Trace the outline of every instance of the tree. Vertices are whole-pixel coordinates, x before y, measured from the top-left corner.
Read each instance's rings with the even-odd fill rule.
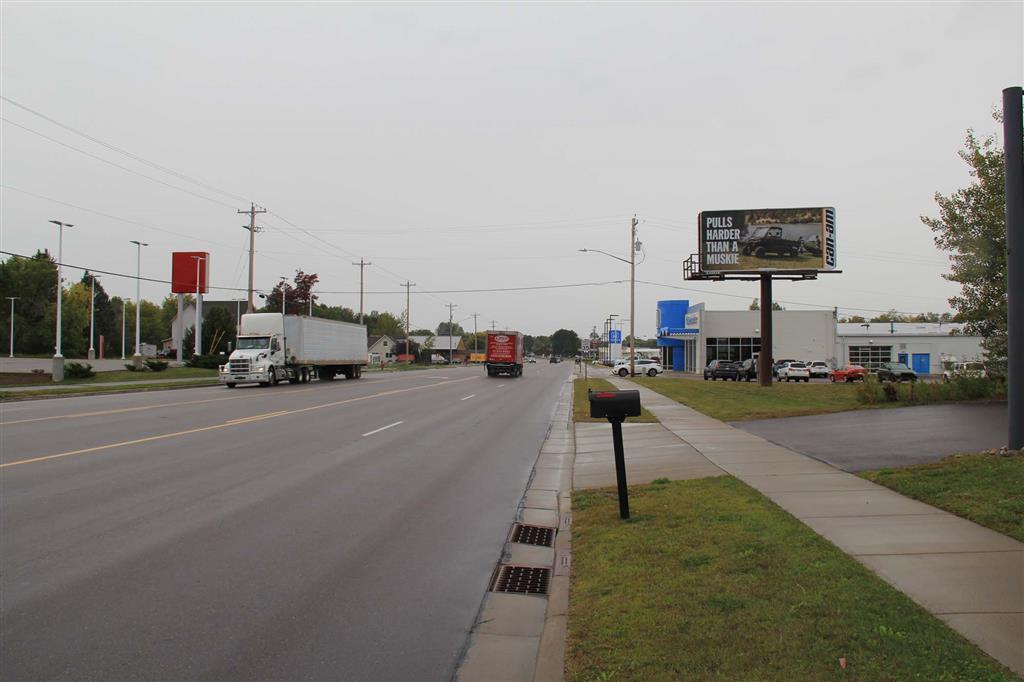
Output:
[[[959,319],[965,323],[965,333],[983,336],[982,345],[989,361],[1005,369],[1007,357],[1007,276],[1004,168],[1004,154],[994,135],[978,138],[973,130],[968,130],[964,148],[958,154],[969,167],[972,180],[968,186],[946,196],[936,192],[935,197],[939,210],[938,218],[922,216],[921,220],[933,230],[935,245],[950,252],[951,271],[942,277],[961,285],[961,294],[948,299]]]
[[[748,308],[750,310],[760,310],[760,308],[759,299],[755,298],[756,299],[753,299]]]
[[[551,349],[552,353],[563,356],[575,356],[579,348],[579,338],[575,331],[564,329],[558,329],[551,337]]]
[[[341,306],[329,306],[314,303],[314,316],[334,320],[354,323],[358,322],[358,316],[352,309]]]
[[[307,274],[297,269],[293,284],[283,280],[279,281],[267,296],[263,312],[281,312],[282,293],[286,304],[285,314],[305,314],[309,312],[311,297],[315,304],[316,297],[312,294],[312,290],[319,280],[318,275],[314,273]]]
[[[95,292],[96,296],[94,305],[95,313],[95,337],[94,342],[98,357],[100,346],[100,336],[104,336],[104,345],[105,355],[111,355],[112,343],[116,342],[118,350],[120,345],[120,329],[118,325],[120,313],[119,309],[115,311],[110,298],[102,285],[102,279],[97,278],[95,285]],[[92,287],[92,274],[86,271],[80,281],[87,287]]]
[[[428,329],[414,329],[410,331],[410,336],[425,336],[430,337],[434,335],[434,332]]]
[[[447,321],[443,321],[438,325],[436,334],[439,336],[449,336],[449,324]],[[451,328],[453,330],[450,335],[455,336],[465,335],[465,331],[461,325],[457,322],[453,322]]]
[[[4,304],[3,318],[6,323],[0,332],[4,347],[9,347],[10,303],[5,297],[12,296],[18,297],[15,306],[14,328],[15,336],[15,352],[31,354],[54,353],[56,281],[56,264],[47,251],[38,251],[32,258],[11,257],[0,263],[0,298],[0,303]]]
[[[172,336],[172,323],[177,314],[177,294],[168,294],[161,303],[161,323],[164,331],[163,332],[165,338]],[[185,294],[184,299],[183,306],[195,305],[195,296],[191,294]]]
[[[387,335],[394,339],[404,338],[405,334],[401,320],[396,316],[388,312],[379,313],[376,311],[371,312],[372,319],[367,324],[370,334],[377,335]]]
[[[545,355],[551,353],[551,337],[541,335],[533,337],[532,350],[535,354]]]
[[[839,318],[838,322],[847,323],[863,323],[867,321],[863,316],[855,315],[849,317]]]

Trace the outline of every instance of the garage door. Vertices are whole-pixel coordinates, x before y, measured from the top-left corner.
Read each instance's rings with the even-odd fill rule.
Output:
[[[914,353],[912,356],[912,369],[918,374],[928,374],[930,371],[930,354],[926,353]]]

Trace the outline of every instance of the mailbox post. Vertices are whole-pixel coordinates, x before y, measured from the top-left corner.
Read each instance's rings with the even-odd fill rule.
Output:
[[[620,518],[629,519],[629,506],[622,434],[622,424],[625,418],[631,416],[640,416],[641,410],[639,391],[635,390],[613,391],[595,391],[587,389],[591,411],[590,416],[594,418],[605,418],[611,423],[612,429]]]

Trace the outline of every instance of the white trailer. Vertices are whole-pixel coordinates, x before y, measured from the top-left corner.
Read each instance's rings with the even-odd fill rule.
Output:
[[[332,380],[340,373],[350,380],[359,378],[368,358],[367,331],[366,326],[321,318],[273,313],[253,313],[242,316],[236,347],[229,357],[228,363],[220,367],[219,380],[231,389],[241,383],[257,383],[266,386],[286,380],[294,384],[309,382],[315,375],[322,380]]]

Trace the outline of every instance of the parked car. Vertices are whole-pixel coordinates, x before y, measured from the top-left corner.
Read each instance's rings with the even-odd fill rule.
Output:
[[[834,383],[839,382],[851,383],[858,380],[862,381],[866,380],[868,370],[862,366],[853,364],[849,364],[842,368],[832,370],[829,375],[830,380]]]
[[[767,255],[788,256],[796,256],[804,244],[799,240],[786,238],[781,226],[763,226],[754,228],[752,232],[739,242],[740,248],[743,255],[753,255],[761,259]]]
[[[780,381],[800,381],[809,382],[810,378],[810,370],[806,363],[798,361],[784,363],[778,370],[778,377]]]
[[[943,375],[943,380],[947,383],[956,376],[962,376],[974,378],[987,378],[988,374],[983,363],[979,362],[966,362],[962,363],[954,363],[951,369],[944,370]]]
[[[663,372],[664,370],[660,363],[654,359],[637,358],[635,361],[635,373],[639,375],[647,374],[647,376],[654,377]],[[628,376],[630,365],[629,360],[621,360],[612,368],[612,374],[624,377]]]
[[[772,367],[772,371],[773,377],[779,378],[778,371],[781,366],[787,363],[794,362],[798,361],[794,359],[782,359],[774,361]]]
[[[917,374],[905,364],[896,362],[888,362],[881,365],[877,371],[879,381],[908,381],[913,382],[917,380]]]
[[[559,356],[555,355],[551,355],[549,359],[549,364],[553,364],[561,362],[561,360]]]
[[[751,358],[746,360],[745,360],[739,365],[738,372],[738,380],[749,381],[757,379],[757,358]]]
[[[724,380],[731,379],[734,381],[738,381],[738,375],[739,365],[734,362],[722,360],[712,360],[703,371],[703,376],[704,380],[715,380],[720,378]]]
[[[830,369],[827,363],[823,361],[814,361],[809,364],[810,377],[820,377],[827,378],[829,375]]]

